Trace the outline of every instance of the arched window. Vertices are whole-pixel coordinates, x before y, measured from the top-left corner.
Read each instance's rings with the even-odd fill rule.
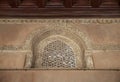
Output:
[[[81,68],[83,63],[83,55],[81,51],[81,49],[74,41],[70,40],[69,39],[62,36],[55,36],[57,35],[46,38],[43,40],[39,42],[38,43],[34,48],[34,66],[33,66],[34,68],[45,69],[72,69]]]
[[[76,62],[74,53],[72,49],[66,44],[62,42],[57,40],[58,41],[55,41],[51,43],[50,43],[45,47],[43,52],[41,56],[43,57],[41,57],[42,59],[41,66],[44,68],[74,68],[76,66],[75,63]],[[38,66],[40,65],[35,65]]]

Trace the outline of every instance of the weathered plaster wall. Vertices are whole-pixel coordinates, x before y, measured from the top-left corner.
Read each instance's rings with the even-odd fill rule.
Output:
[[[0,24],[0,69],[24,69],[25,67],[29,67],[30,59],[31,58],[27,55],[31,53],[30,46],[30,42],[35,35],[43,32],[44,33],[45,31],[55,29],[63,29],[60,32],[64,31],[66,29],[70,30],[72,33],[72,31],[77,34],[78,32],[78,34],[83,41],[87,47],[85,50],[86,61],[87,69],[120,69],[120,26],[119,19],[103,19],[105,20],[99,19],[33,19],[32,21],[29,19],[11,19],[13,20],[7,19],[1,19]],[[43,34],[42,37],[46,36],[46,33],[45,35]],[[53,32],[49,33],[52,34],[52,33]],[[28,66],[25,65],[28,64]],[[59,35],[59,30],[58,33]]]
[[[3,82],[108,82],[106,81],[111,82],[120,82],[120,72],[116,71],[84,71],[68,70],[69,71],[63,70],[58,71],[50,70],[42,70],[38,71],[37,69],[37,71],[33,70],[34,71],[0,71],[0,81]]]
[[[103,44],[110,45],[120,45],[120,35],[119,37],[120,33],[119,24],[83,24],[79,23],[81,24],[74,24],[76,25],[72,28],[76,28],[78,29],[83,33],[87,34],[87,35],[90,39],[92,44],[96,46],[99,45],[97,46],[101,45],[106,46]],[[22,43],[22,42],[26,40],[26,37],[33,31],[34,31],[39,28],[45,28],[45,25],[41,24],[1,24],[0,27],[0,45],[18,45]]]

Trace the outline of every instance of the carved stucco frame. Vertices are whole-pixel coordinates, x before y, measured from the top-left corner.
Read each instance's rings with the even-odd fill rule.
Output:
[[[87,37],[88,36],[77,29],[73,28],[75,26],[72,24],[60,23],[54,24],[56,23],[50,23],[52,24],[47,24],[45,27],[45,28],[38,29],[34,31],[34,32],[29,35],[31,36],[28,36],[27,40],[26,40],[24,48],[31,50],[31,53],[28,53],[27,56],[26,61],[25,68],[29,68],[33,65],[30,64],[32,64],[33,50],[33,45],[36,45],[34,44],[38,42],[35,41],[41,41],[38,39],[43,39],[50,36],[51,35],[60,35],[65,36],[74,40],[76,40],[77,43],[81,46],[82,49],[81,49],[84,54],[85,61],[86,59],[88,60],[83,62],[86,63],[84,67],[87,68],[93,68],[93,63],[92,58],[90,53],[92,52],[87,52],[86,54],[86,50],[89,51],[93,50],[92,49],[90,39]],[[76,39],[78,39],[77,41]],[[49,35],[46,35],[47,34]]]
[[[80,45],[77,44],[72,40],[67,37],[59,35],[54,35],[50,36],[46,38],[38,43],[37,42],[35,46],[34,44],[34,50],[33,51],[37,52],[33,54],[35,55],[39,55],[37,57],[41,56],[40,54],[44,51],[44,46],[45,48],[48,44],[58,40],[59,41],[63,42],[64,43],[69,46],[70,46],[74,53],[76,62],[74,63],[76,63],[76,67],[74,68],[67,68],[70,69],[79,69],[84,68],[84,63],[83,65],[84,59],[84,52],[80,50],[82,50],[80,46]],[[44,69],[60,69],[58,68],[44,68],[40,66],[38,66],[39,68]],[[59,68],[62,69],[66,69],[64,68]],[[42,57],[40,57],[39,61],[41,58]]]

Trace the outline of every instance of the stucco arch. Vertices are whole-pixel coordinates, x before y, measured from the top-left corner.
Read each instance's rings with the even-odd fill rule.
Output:
[[[26,49],[31,49],[32,47],[33,42],[38,38],[40,37],[38,36],[43,36],[44,38],[46,34],[47,35],[49,33],[51,34],[49,35],[56,34],[66,34],[64,33],[68,34],[64,36],[67,36],[72,37],[77,39],[78,37],[80,41],[78,42],[82,43],[83,47],[84,45],[85,50],[91,50],[92,48],[91,42],[89,37],[87,36],[88,35],[79,30],[73,27],[74,28],[68,27],[65,28],[61,27],[56,27],[48,26],[50,27],[47,26],[43,28],[41,28],[35,29],[27,38],[25,42],[24,47]]]
[[[32,60],[34,52],[32,51],[35,49],[33,49],[35,45],[36,45],[41,41],[48,37],[56,35],[63,36],[69,38],[69,39],[74,41],[81,49],[81,51],[84,55],[84,51],[88,49],[92,49],[91,48],[90,44],[91,45],[89,41],[87,36],[83,33],[75,29],[67,28],[51,27],[52,28],[44,27],[46,28],[37,29],[32,33],[30,35],[27,39],[25,43],[25,47],[24,45],[25,48],[30,50],[31,52],[31,54],[28,54],[26,59],[26,63],[25,67],[28,68],[30,68],[32,66],[33,60]]]
[[[73,41],[75,40],[72,40],[67,37],[59,35],[52,35],[48,37],[35,43],[33,46],[34,57],[33,58],[36,56],[37,56],[35,59],[35,60],[38,59],[39,55],[41,60],[41,55],[40,55],[44,50],[45,47],[51,43],[56,41],[60,41],[71,47],[74,53],[74,55],[76,59],[75,58],[76,62],[76,67],[73,69],[77,68],[76,69],[78,68],[79,69],[84,67],[83,63],[84,61],[84,53],[82,49],[82,47],[81,47],[75,42]],[[39,67],[38,64],[37,65],[37,67]],[[38,63],[40,62],[36,62]]]

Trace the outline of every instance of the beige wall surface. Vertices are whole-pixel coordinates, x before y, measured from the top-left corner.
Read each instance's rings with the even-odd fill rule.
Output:
[[[85,51],[85,56],[89,56],[91,57],[91,61],[88,60],[87,64],[89,69],[120,69],[120,25],[120,19],[106,19],[103,21],[102,21],[98,19],[83,19],[58,19],[37,19],[32,22],[29,21],[29,19],[23,19],[25,20],[20,19],[13,19],[8,21],[8,19],[6,19],[7,22],[2,21],[2,19],[1,18],[0,25],[0,69],[23,69],[27,58],[26,57],[30,51],[29,47],[25,47],[30,45],[29,42],[31,41],[32,37],[37,35],[39,33],[43,33],[42,37],[43,37],[50,34],[44,34],[44,32],[51,30],[57,29],[61,29],[62,30],[61,32],[67,29],[68,29],[68,33],[65,34],[67,34],[71,33],[76,34],[74,33],[78,34],[83,41],[87,47],[84,51]],[[83,22],[87,20],[89,22]],[[74,36],[70,36],[70,37],[74,38]],[[77,40],[75,41],[79,42],[81,41]],[[99,21],[97,22],[93,23],[95,22],[93,21]],[[52,31],[49,33],[52,34]],[[65,35],[67,36],[69,37],[69,35]],[[89,67],[89,63],[91,64]]]
[[[106,81],[111,82],[120,82],[120,72],[116,71],[73,71],[75,70],[71,71],[72,70],[68,71],[60,70],[55,71],[51,70],[47,71],[49,70],[43,70],[41,71],[0,71],[0,82],[108,82]]]
[[[79,29],[79,30],[87,35],[91,41],[92,44],[95,45],[106,45],[104,44],[109,45],[120,45],[120,26],[119,26],[120,24],[78,24],[72,27],[78,29]],[[0,45],[16,45],[20,44],[24,41],[25,41],[27,36],[30,36],[28,35],[37,29],[44,28],[46,27],[42,24],[0,24]]]

